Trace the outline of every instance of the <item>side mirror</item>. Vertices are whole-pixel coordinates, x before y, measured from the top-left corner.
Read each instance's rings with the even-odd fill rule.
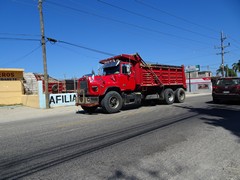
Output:
[[[122,73],[125,74],[129,74],[127,75],[131,74],[131,65],[127,64],[124,64],[122,67]]]
[[[127,65],[126,68],[127,74],[131,74],[131,70],[130,65]]]

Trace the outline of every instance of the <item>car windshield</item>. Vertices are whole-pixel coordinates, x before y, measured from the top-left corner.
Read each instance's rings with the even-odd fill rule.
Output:
[[[220,79],[222,80],[218,80],[217,85],[221,86],[234,85],[240,84],[240,79]]]

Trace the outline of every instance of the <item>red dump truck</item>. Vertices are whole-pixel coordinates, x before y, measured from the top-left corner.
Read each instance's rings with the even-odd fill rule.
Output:
[[[181,103],[185,101],[186,80],[184,66],[178,66],[155,64],[148,64],[141,58],[139,54],[135,54],[131,55],[127,54],[122,54],[106,59],[99,61],[102,65],[100,75],[89,74],[82,77],[78,81],[76,105],[80,105],[85,112],[89,113],[93,113],[98,107],[102,107],[103,110],[108,113],[117,113],[124,105],[132,104],[141,105],[142,102],[162,101],[166,104],[171,104],[175,102]]]

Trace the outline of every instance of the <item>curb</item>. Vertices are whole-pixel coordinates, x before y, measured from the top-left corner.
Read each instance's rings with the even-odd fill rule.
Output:
[[[211,93],[186,93],[186,97],[200,96],[211,95],[213,94]]]

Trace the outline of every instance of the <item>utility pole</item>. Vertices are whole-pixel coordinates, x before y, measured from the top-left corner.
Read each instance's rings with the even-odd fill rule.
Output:
[[[46,51],[46,45],[44,29],[44,25],[42,9],[42,0],[39,0],[38,2],[38,6],[40,18],[40,25],[41,37],[42,51],[43,59],[44,75],[45,89],[45,93],[46,107],[47,109],[50,108],[49,104],[49,100],[48,83],[48,75],[47,68]]]
[[[216,48],[221,49],[221,52],[219,53],[217,53],[217,55],[221,55],[221,64],[222,76],[225,77],[224,68],[224,54],[229,53],[224,51],[225,48],[230,46],[230,44],[229,42],[227,46],[224,46],[224,40],[226,40],[226,35],[225,37],[222,30],[221,35],[221,46]]]

